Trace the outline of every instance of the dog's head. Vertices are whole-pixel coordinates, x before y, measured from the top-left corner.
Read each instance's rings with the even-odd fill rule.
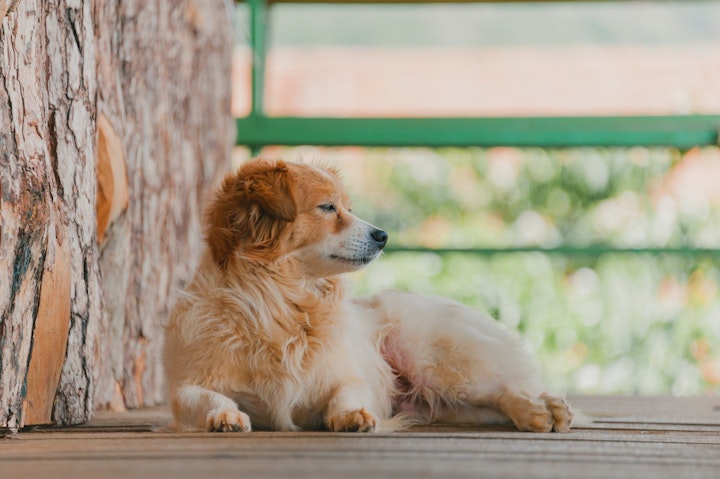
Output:
[[[299,261],[307,274],[320,277],[333,275],[358,269],[377,257],[385,245],[388,237],[387,233],[351,214],[350,201],[335,171],[309,165],[259,159],[249,162],[226,177],[206,213],[206,239],[214,260],[219,266],[224,267],[234,258],[263,263],[269,263],[291,257]]]

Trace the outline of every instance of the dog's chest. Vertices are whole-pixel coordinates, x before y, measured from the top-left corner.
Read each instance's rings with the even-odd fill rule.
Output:
[[[266,368],[263,375],[256,370],[254,376],[256,380],[250,390],[235,399],[246,409],[256,423],[275,428],[291,429],[295,426],[314,429],[322,426],[324,415],[332,397],[345,382],[361,378],[378,396],[377,402],[383,402],[382,398],[388,396],[392,380],[392,373],[373,343],[372,330],[352,316],[347,316],[338,311],[334,317],[314,317],[296,308],[294,327],[285,326],[283,334],[273,336],[282,340],[260,346],[259,350],[269,354],[262,362]]]

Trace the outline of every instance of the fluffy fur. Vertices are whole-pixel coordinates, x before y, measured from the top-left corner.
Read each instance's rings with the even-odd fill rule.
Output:
[[[445,298],[390,291],[369,298],[347,299],[341,274],[361,267],[380,255],[388,234],[352,215],[349,199],[335,171],[302,164],[255,159],[227,177],[206,212],[206,250],[193,279],[176,303],[167,324],[164,357],[173,415],[178,426],[213,431],[250,431],[252,427],[277,430],[324,429],[335,431],[372,431],[392,429],[410,421],[481,424],[511,422],[521,431],[568,431],[573,413],[562,399],[547,395],[522,341],[492,320]]]

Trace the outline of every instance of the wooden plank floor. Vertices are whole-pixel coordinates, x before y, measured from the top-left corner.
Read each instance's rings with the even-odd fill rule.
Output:
[[[567,434],[533,434],[495,427],[452,428],[439,426],[388,434],[278,433],[263,432],[215,434],[195,433],[169,433],[162,430],[169,418],[167,409],[158,408],[122,413],[99,413],[90,424],[72,428],[36,428],[0,439],[0,479],[68,477],[81,478],[153,478],[229,477],[358,478],[490,477],[551,478],[720,478],[720,398],[582,397],[570,398],[575,408],[582,411],[594,421]]]

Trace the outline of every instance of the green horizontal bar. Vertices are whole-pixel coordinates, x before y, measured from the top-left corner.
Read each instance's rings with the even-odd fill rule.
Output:
[[[237,144],[258,148],[267,145],[365,146],[370,147],[412,146],[425,147],[466,147],[477,146],[556,147],[605,146],[619,147],[642,146],[666,146],[684,149],[704,145],[717,145],[720,128],[720,115],[698,115],[694,116],[576,117],[519,117],[475,118],[313,118],[257,116],[237,119]]]
[[[555,255],[578,256],[599,256],[607,254],[620,254],[679,255],[720,257],[720,249],[706,248],[682,247],[654,248],[624,248],[601,245],[592,245],[584,247],[564,246],[545,248],[539,246],[521,247],[475,248],[430,248],[411,246],[387,246],[384,251],[388,253],[406,252],[415,253],[431,253],[443,255],[448,254],[472,254],[488,256],[502,254],[532,253],[537,252]]]

